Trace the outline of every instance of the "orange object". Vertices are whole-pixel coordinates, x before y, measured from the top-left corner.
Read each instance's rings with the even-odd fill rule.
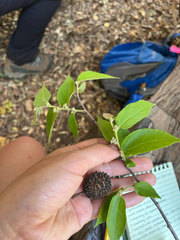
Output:
[[[140,87],[146,87],[146,83],[142,83]]]
[[[106,228],[105,236],[104,240],[110,240],[109,236],[108,235],[108,231],[106,226]]]

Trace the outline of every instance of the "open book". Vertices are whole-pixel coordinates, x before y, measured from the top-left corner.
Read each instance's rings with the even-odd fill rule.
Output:
[[[165,222],[158,210],[150,198],[146,198],[143,202],[136,206],[127,209],[127,223],[126,232],[122,238],[119,239],[128,240],[175,240],[170,231],[167,227]],[[175,175],[172,163],[170,162],[154,167],[150,172],[155,175],[157,180],[154,186],[155,189],[161,198],[162,199],[156,199],[161,207],[172,226],[176,233],[179,238],[180,236],[180,194],[178,184]]]

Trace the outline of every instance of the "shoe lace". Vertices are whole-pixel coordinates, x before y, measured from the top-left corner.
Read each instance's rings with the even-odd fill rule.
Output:
[[[37,57],[30,65],[33,67],[37,66],[38,68],[41,62],[42,61],[40,57]]]

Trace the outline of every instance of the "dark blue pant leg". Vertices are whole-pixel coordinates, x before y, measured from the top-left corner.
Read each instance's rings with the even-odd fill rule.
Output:
[[[11,11],[16,10],[19,8],[23,7],[23,9],[18,20],[17,28],[11,38],[10,41],[7,53],[8,58],[14,61],[16,64],[21,65],[35,60],[38,50],[39,45],[43,36],[45,29],[61,2],[61,0],[15,0],[17,1],[12,0],[10,1],[4,0],[0,0],[0,9],[4,8],[6,12],[0,10],[0,14],[4,14]],[[3,7],[2,1],[6,2]],[[7,1],[9,5],[7,8]],[[12,5],[9,3],[12,1]]]

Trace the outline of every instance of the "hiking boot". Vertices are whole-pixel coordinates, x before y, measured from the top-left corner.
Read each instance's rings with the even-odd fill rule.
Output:
[[[40,75],[44,73],[49,70],[52,64],[52,60],[49,54],[45,55],[43,54],[39,54],[33,62],[22,65],[21,66],[17,65],[11,60],[7,58],[4,69],[4,73],[7,77],[12,78],[22,78],[27,75],[33,75],[37,74]]]

